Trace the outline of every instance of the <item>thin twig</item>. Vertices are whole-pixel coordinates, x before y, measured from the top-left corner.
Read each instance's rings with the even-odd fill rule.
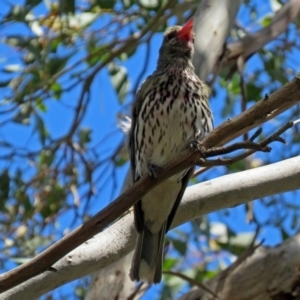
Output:
[[[220,297],[209,288],[209,287],[202,283],[181,273],[177,272],[169,271],[163,271],[163,274],[166,274],[176,276],[190,283],[191,285],[196,286],[201,289],[207,292],[218,299],[220,299]]]
[[[219,158],[215,160],[206,160],[205,158],[201,158],[198,165],[204,167],[208,167],[225,165],[229,165],[245,158],[258,151],[268,152],[272,149],[266,145],[270,144],[275,141],[279,141],[280,142],[285,143],[285,141],[280,135],[290,128],[294,126],[294,122],[288,122],[274,133],[260,143],[254,143],[250,140],[254,140],[261,132],[261,128],[257,130],[254,134],[249,141],[244,142],[236,143],[227,147],[221,147],[210,149],[199,149],[204,157],[209,157],[229,153],[236,150],[243,149],[252,149],[249,151],[247,151],[233,158]],[[199,172],[195,175],[198,176]]]

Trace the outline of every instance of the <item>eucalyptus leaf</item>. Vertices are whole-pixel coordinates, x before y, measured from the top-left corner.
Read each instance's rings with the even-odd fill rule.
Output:
[[[129,81],[127,70],[124,66],[120,66],[114,63],[110,63],[108,67],[109,73],[110,73],[110,77],[112,84],[116,91],[120,103],[123,103],[128,92],[130,84]]]
[[[44,147],[46,140],[46,139],[49,135],[49,134],[45,126],[43,119],[37,114],[35,114],[35,128],[39,136],[41,142]]]

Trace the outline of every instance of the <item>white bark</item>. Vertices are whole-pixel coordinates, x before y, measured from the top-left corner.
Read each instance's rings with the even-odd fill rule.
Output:
[[[228,175],[192,186],[187,189],[174,222],[174,226],[176,226],[204,214],[214,211],[238,205],[255,199],[288,191],[300,189],[300,157],[296,157],[270,165],[246,171]],[[128,214],[121,219],[106,230],[88,241],[64,257],[53,266],[58,272],[49,271],[37,276],[10,290],[0,295],[0,299],[6,300],[13,299],[33,299],[66,283],[76,279],[90,274],[106,267],[129,253],[134,247],[136,237],[136,233],[133,225],[132,214]]]
[[[100,270],[92,275],[92,280],[86,296],[84,300],[94,300],[98,299],[105,300],[117,299],[120,300],[125,299],[134,292],[135,288],[135,283],[131,281],[130,277],[128,276],[128,272],[130,268],[132,257],[133,252],[131,252],[121,259],[112,264],[107,267]]]
[[[134,292],[136,286],[135,282],[131,281],[129,276],[128,276],[131,265],[133,254],[132,250],[129,254],[104,268],[92,274],[92,279],[88,288],[88,291],[85,300],[93,300],[98,299],[105,300],[116,299],[121,300],[125,299]],[[131,174],[130,169],[127,174],[123,184],[122,191],[123,192],[130,186],[131,182]]]
[[[207,76],[211,73],[216,64],[216,62],[223,51],[224,46],[230,31],[235,21],[235,17],[241,4],[241,0],[202,0],[194,17],[194,30],[196,34],[195,43],[195,54],[193,62],[196,73],[200,79],[205,80]]]
[[[286,299],[299,299],[299,292],[300,244],[300,234],[297,235],[285,241],[280,245],[274,248],[260,247],[235,268],[230,267],[219,274],[204,284],[219,296],[219,299],[226,300],[263,300]],[[214,298],[203,290],[195,289],[180,298],[180,300],[211,300]]]

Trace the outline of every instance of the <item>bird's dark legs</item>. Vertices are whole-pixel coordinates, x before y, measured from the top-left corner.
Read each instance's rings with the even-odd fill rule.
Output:
[[[147,167],[148,171],[148,173],[152,178],[156,179],[157,177],[157,172],[161,169],[162,169],[161,167],[151,163],[148,163]]]

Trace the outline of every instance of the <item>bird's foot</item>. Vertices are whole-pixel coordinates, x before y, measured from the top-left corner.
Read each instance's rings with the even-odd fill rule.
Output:
[[[194,149],[198,149],[200,145],[200,141],[199,140],[195,140],[195,139],[191,141],[189,145],[189,147],[193,149],[194,147]]]
[[[157,177],[157,172],[162,169],[162,168],[154,164],[150,163],[149,162],[147,166],[148,172],[148,173],[152,178],[156,179]]]
[[[193,149],[197,149],[200,153],[203,158],[205,157],[204,152],[205,154],[205,150],[202,144],[199,140],[193,139],[195,140],[193,140],[190,142],[189,147]]]

